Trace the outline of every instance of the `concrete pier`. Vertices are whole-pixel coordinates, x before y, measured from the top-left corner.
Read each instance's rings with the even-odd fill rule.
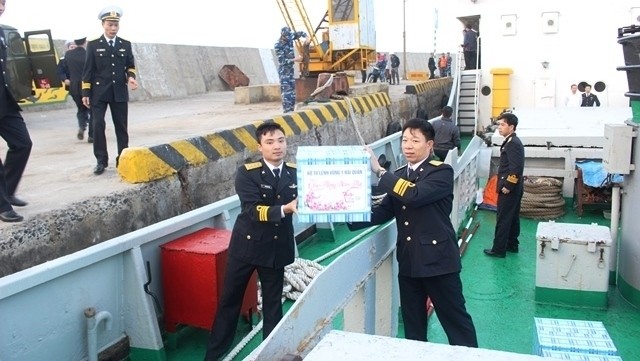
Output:
[[[24,222],[13,224],[0,222],[0,277],[76,251],[213,202],[233,194],[233,180],[237,166],[257,156],[251,129],[262,121],[273,120],[288,128],[289,159],[293,160],[298,145],[358,144],[353,122],[357,123],[367,143],[384,136],[388,123],[414,117],[419,104],[430,109],[430,117],[438,114],[441,96],[450,89],[451,78],[436,80],[420,94],[404,94],[409,81],[400,85],[376,84],[355,87],[352,98],[355,114],[353,120],[343,100],[329,103],[313,103],[299,107],[294,113],[283,117],[280,102],[236,104],[234,91],[222,91],[222,80],[205,73],[205,68],[217,73],[216,64],[193,60],[199,56],[209,58],[218,56],[221,64],[238,58],[236,65],[251,78],[268,83],[270,71],[261,59],[265,56],[262,51],[208,49],[167,45],[136,46],[141,89],[133,92],[129,110],[130,147],[122,156],[119,170],[115,169],[116,148],[114,131],[108,114],[106,131],[110,162],[105,174],[93,176],[92,169],[96,162],[91,144],[76,139],[77,125],[72,101],[54,106],[26,106],[23,114],[34,144],[31,156],[16,196],[29,202],[28,206],[15,209],[26,218]],[[190,156],[189,150],[200,142],[209,144],[216,152]],[[177,69],[178,60],[173,53],[179,53],[189,59]],[[177,159],[163,157],[168,153],[181,155]],[[149,159],[161,166],[154,169]],[[240,58],[253,58],[251,63]]]

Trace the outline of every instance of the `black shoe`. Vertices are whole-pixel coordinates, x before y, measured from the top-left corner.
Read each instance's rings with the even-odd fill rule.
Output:
[[[87,143],[88,142],[89,143],[93,143],[94,141],[93,137],[88,137]]]
[[[24,217],[18,214],[13,210],[8,210],[10,211],[1,212],[0,215],[0,220],[1,220],[5,222],[18,222],[23,221]]]
[[[77,133],[77,139],[79,140],[83,140],[84,138],[84,129],[80,128],[79,129]]]
[[[484,253],[489,256],[494,257],[501,258],[505,258],[506,256],[506,254],[504,253],[500,253],[496,252],[491,249],[484,249]]]
[[[21,207],[28,205],[28,202],[22,200],[14,196],[9,196],[8,199],[11,205]]]
[[[508,246],[506,250],[508,252],[514,253],[518,253],[519,251],[519,247],[517,246]]]
[[[106,166],[100,163],[98,163],[94,169],[93,172],[95,175],[99,175],[103,173],[106,167]]]

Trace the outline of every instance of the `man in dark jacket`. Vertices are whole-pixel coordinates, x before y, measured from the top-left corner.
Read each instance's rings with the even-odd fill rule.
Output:
[[[90,121],[90,111],[82,102],[82,91],[81,87],[83,71],[86,58],[86,37],[74,40],[75,48],[68,50],[65,54],[65,63],[67,71],[64,81],[73,100],[76,105],[77,109],[76,115],[78,123],[78,131],[77,136],[78,140],[84,139],[84,132],[88,126],[89,130],[88,135],[88,142],[93,143],[93,127]]]
[[[465,24],[465,28],[463,31],[463,52],[465,63],[465,70],[472,70],[477,68],[476,60],[477,56],[478,47],[478,43],[477,41],[478,35],[476,31],[472,29],[470,24]]]
[[[105,32],[102,36],[88,43],[86,60],[82,80],[82,95],[83,104],[87,107],[91,107],[91,118],[93,123],[94,153],[97,160],[97,164],[93,172],[97,175],[102,174],[108,165],[108,156],[105,132],[105,114],[108,106],[110,109],[116,134],[118,153],[116,160],[116,168],[121,151],[128,147],[128,105],[129,97],[127,85],[133,90],[137,89],[136,72],[131,44],[129,41],[116,36],[119,30],[119,22],[122,15],[122,9],[115,7],[108,7],[101,11],[99,17]]]
[[[263,158],[258,162],[246,164],[240,167],[236,173],[235,188],[241,203],[241,213],[237,218],[232,232],[222,294],[210,334],[205,361],[218,360],[227,352],[233,341],[244,294],[248,282],[253,272],[257,270],[261,284],[263,303],[263,340],[273,330],[282,317],[281,301],[284,277],[284,267],[294,261],[295,244],[292,215],[296,210],[297,186],[297,175],[295,165],[284,161],[287,145],[283,128],[275,122],[266,122],[257,127],[256,134],[259,149]]]
[[[498,130],[501,136],[505,137],[500,152],[500,160],[498,172],[497,190],[498,194],[495,235],[492,248],[483,250],[485,254],[493,257],[504,258],[507,252],[518,253],[519,246],[520,221],[519,217],[521,200],[523,195],[523,181],[524,161],[525,157],[523,144],[515,133],[518,123],[518,119],[513,113],[502,113],[498,119]]]
[[[8,148],[4,163],[0,160],[0,220],[6,222],[17,222],[22,221],[23,217],[14,211],[12,206],[26,206],[28,202],[18,199],[14,195],[27,163],[32,147],[32,142],[25,123],[20,113],[21,109],[8,86],[9,81],[6,77],[11,73],[7,71],[7,41],[4,36],[4,31],[0,26],[0,136],[7,142]],[[0,17],[3,13],[5,8],[5,0],[0,0]]]
[[[453,123],[452,118],[453,109],[449,106],[443,107],[440,119],[436,120],[432,123],[435,132],[434,145],[434,153],[440,160],[444,161],[449,151],[450,150],[455,148],[460,149],[460,132],[458,127]]]
[[[371,150],[371,170],[379,176],[378,190],[387,193],[379,206],[372,208],[371,222],[348,224],[349,228],[353,230],[388,221],[395,217],[398,236],[396,250],[399,268],[398,275],[402,316],[405,328],[405,338],[427,342],[427,298],[431,299],[435,310],[451,345],[477,347],[477,338],[472,318],[466,311],[460,276],[461,264],[456,235],[449,217],[452,209],[453,195],[453,170],[451,166],[429,158],[433,148],[434,129],[430,123],[421,119],[414,118],[405,123],[402,130],[402,151],[409,164],[389,173],[380,166],[375,155]]]
[[[390,82],[392,85],[396,85],[400,83],[399,74],[400,59],[398,57],[395,53],[391,53],[390,57],[391,65],[391,78]]]
[[[436,64],[435,61],[435,54],[434,54],[428,58],[428,68],[430,72],[430,76],[429,79],[434,79],[435,77]]]

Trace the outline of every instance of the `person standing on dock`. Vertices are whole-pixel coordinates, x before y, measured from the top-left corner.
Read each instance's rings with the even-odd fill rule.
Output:
[[[278,68],[278,73],[280,81],[281,95],[284,114],[294,110],[296,97],[295,89],[294,68],[294,63],[302,61],[302,56],[295,56],[293,44],[293,41],[302,38],[308,38],[304,42],[308,44],[309,40],[306,33],[302,31],[293,32],[289,27],[283,27],[278,41],[275,45],[275,50],[279,65]]]
[[[395,217],[397,230],[396,253],[399,267],[398,274],[401,310],[407,339],[422,341],[427,341],[427,323],[428,319],[427,298],[431,299],[438,318],[441,323],[451,345],[478,347],[475,327],[471,317],[466,310],[460,274],[462,268],[456,234],[449,216],[452,210],[454,180],[453,167],[431,158],[434,145],[435,130],[429,122],[417,117],[406,122],[402,129],[402,152],[409,164],[389,173],[381,166],[372,150],[367,148],[371,158],[371,170],[379,177],[378,190],[386,193],[380,205],[372,208],[371,222],[359,222],[348,224],[350,231],[384,223]]]
[[[102,10],[99,15],[105,33],[98,38],[89,42],[87,46],[87,55],[82,78],[82,102],[86,107],[91,109],[91,119],[93,123],[93,148],[97,163],[92,173],[98,175],[102,174],[108,165],[108,156],[105,132],[105,114],[108,106],[110,109],[116,134],[118,154],[116,158],[116,168],[121,153],[128,145],[129,140],[128,131],[128,107],[129,95],[127,85],[133,90],[137,89],[136,71],[132,49],[130,42],[117,36],[119,29],[120,19],[123,13],[120,8],[111,6]]]
[[[0,220],[6,222],[21,222],[24,218],[13,210],[13,206],[26,206],[28,203],[14,196],[29,158],[32,147],[32,142],[24,120],[20,112],[22,110],[9,87],[9,77],[13,72],[7,70],[8,43],[4,36],[4,31],[0,26],[0,135],[6,142],[8,146],[7,154],[4,161],[0,161]],[[0,0],[0,17],[5,9],[5,0]]]
[[[216,361],[224,355],[233,343],[244,294],[253,272],[257,271],[261,285],[263,304],[263,340],[267,337],[279,322],[283,315],[281,301],[284,279],[284,267],[294,262],[295,244],[292,216],[296,211],[297,193],[297,176],[295,164],[283,162],[287,152],[287,144],[283,128],[275,122],[266,122],[257,127],[256,134],[258,149],[262,155],[261,161],[246,164],[238,168],[235,181],[235,189],[241,203],[241,212],[234,225],[230,242],[222,292],[208,342],[205,361]]]
[[[428,57],[428,68],[430,73],[429,80],[434,79],[435,77],[436,64],[435,59],[435,53]]]
[[[76,105],[77,110],[76,115],[78,127],[77,140],[84,140],[84,131],[88,128],[88,143],[93,143],[93,127],[90,121],[90,110],[82,103],[82,91],[81,87],[83,71],[86,58],[86,37],[74,40],[75,48],[71,49],[65,53],[65,62],[67,70],[64,81],[73,100]]]
[[[505,252],[518,253],[519,249],[520,219],[520,206],[524,188],[523,183],[523,176],[525,156],[523,144],[515,133],[518,123],[518,117],[511,113],[503,113],[498,118],[498,130],[500,135],[505,138],[500,149],[500,159],[498,171],[497,191],[498,195],[495,235],[492,248],[483,250],[486,255],[501,258],[507,257]]]
[[[399,72],[400,61],[398,57],[395,53],[391,53],[390,57],[391,69],[391,79],[390,83],[393,85],[400,85]]]

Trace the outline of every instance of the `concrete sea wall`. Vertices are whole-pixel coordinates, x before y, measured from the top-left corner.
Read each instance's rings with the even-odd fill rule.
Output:
[[[250,124],[217,133],[167,144],[160,144],[146,148],[130,148],[122,155],[120,172],[123,179],[137,184],[130,190],[73,204],[65,208],[45,213],[19,224],[0,230],[0,277],[71,253],[232,195],[235,171],[237,166],[260,157],[252,140],[248,140],[256,125]],[[287,159],[294,159],[297,146],[359,144],[354,128],[355,122],[367,143],[383,137],[390,122],[406,120],[415,116],[419,107],[426,109],[430,117],[435,116],[441,101],[451,87],[451,78],[444,78],[418,84],[416,94],[406,94],[397,99],[390,99],[387,84],[374,84],[350,98],[355,114],[351,116],[345,100],[327,103],[272,119],[285,127],[289,147]],[[240,68],[251,80],[252,84],[272,82],[275,70],[274,60],[270,50],[239,48],[225,48],[148,44],[136,44],[135,48],[140,84],[143,91],[138,91],[133,101],[162,98],[186,98],[190,95],[228,89],[216,74],[224,64],[233,64]],[[420,57],[416,56],[415,64],[419,63]]]

